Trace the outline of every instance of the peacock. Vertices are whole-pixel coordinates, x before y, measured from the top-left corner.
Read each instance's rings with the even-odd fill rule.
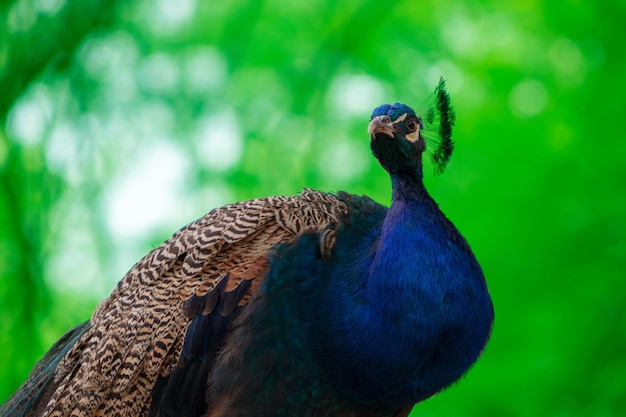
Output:
[[[414,405],[453,384],[477,361],[490,336],[495,313],[482,270],[465,239],[441,211],[423,184],[423,154],[430,155],[437,171],[443,171],[453,151],[452,132],[454,113],[442,79],[435,90],[433,104],[421,117],[405,104],[385,104],[374,109],[368,128],[372,153],[391,178],[392,200],[389,209],[367,197],[341,192],[331,194],[305,188],[299,195],[261,198],[219,207],[186,226],[135,264],[86,322],[67,332],[36,365],[24,385],[0,408],[1,416],[67,416],[348,417],[406,417]]]

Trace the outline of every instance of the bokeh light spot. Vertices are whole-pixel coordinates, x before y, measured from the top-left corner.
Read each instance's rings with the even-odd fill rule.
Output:
[[[343,182],[354,179],[359,176],[365,171],[367,164],[366,153],[363,146],[358,146],[352,141],[343,139],[325,148],[319,160],[319,164],[318,168],[320,173],[330,179]]]
[[[51,120],[53,107],[49,89],[43,85],[37,84],[30,89],[12,108],[8,116],[7,125],[7,131],[10,136],[26,145],[33,145],[39,143],[47,132]]]
[[[514,115],[518,117],[523,118],[535,116],[543,112],[547,105],[549,97],[547,92],[543,84],[536,80],[525,80],[516,85],[512,90],[509,96],[509,106]]]
[[[170,140],[160,139],[154,141],[149,148],[140,153],[134,163],[113,182],[107,194],[106,203],[107,223],[109,228],[115,236],[137,238],[150,233],[169,217],[175,216],[177,209],[177,197],[187,176],[190,163],[185,153]]]
[[[227,77],[227,63],[224,57],[218,50],[207,47],[197,48],[190,51],[183,62],[183,70],[184,74],[183,78],[184,86],[189,94],[202,95],[225,85]]]
[[[226,111],[218,114],[207,116],[199,122],[195,137],[195,143],[201,159],[208,167],[215,170],[222,171],[232,167],[236,165],[242,157],[243,149],[243,141],[241,132],[238,126],[237,119],[233,111]]]
[[[366,75],[341,75],[335,79],[330,90],[333,105],[338,114],[359,116],[364,115],[369,115],[374,108],[384,102],[384,95],[383,88],[380,82],[374,78]]]
[[[559,79],[568,83],[578,85],[584,80],[584,76],[586,69],[586,63],[582,53],[577,45],[569,39],[561,38],[554,42],[550,47],[548,51],[548,56],[552,65],[557,73],[560,75]]]
[[[172,91],[177,87],[180,71],[175,60],[169,55],[158,53],[147,57],[140,64],[138,79],[139,84],[144,90],[157,93]]]

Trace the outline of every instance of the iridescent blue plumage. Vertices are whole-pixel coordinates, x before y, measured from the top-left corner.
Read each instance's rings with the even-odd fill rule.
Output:
[[[182,229],[136,264],[87,322],[63,337],[34,369],[25,385],[0,408],[2,416],[68,415],[189,416],[220,417],[406,417],[414,404],[431,396],[458,380],[477,360],[489,338],[494,314],[483,273],[467,242],[440,210],[423,185],[423,152],[430,152],[437,171],[444,170],[454,147],[451,139],[454,114],[442,80],[434,93],[435,102],[422,117],[404,104],[385,105],[375,108],[368,127],[372,152],[388,173],[392,187],[392,203],[388,209],[370,199],[342,192],[333,195],[307,189],[299,196],[257,199],[218,208]]]

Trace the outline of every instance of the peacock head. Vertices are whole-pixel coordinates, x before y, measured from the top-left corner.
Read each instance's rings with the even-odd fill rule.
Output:
[[[422,122],[412,109],[404,104],[397,103],[393,105],[386,104],[378,107],[373,112],[368,129],[371,139],[371,150],[384,169],[394,176],[405,172],[415,172],[421,168],[422,154],[425,149],[425,143],[420,133]]]
[[[412,108],[406,105],[398,103],[381,105],[373,111],[368,129],[371,139],[371,147],[373,153],[383,167],[392,175],[415,174],[421,175],[422,165],[422,155],[425,150],[430,154],[436,173],[442,173],[450,159],[455,145],[452,140],[452,128],[455,122],[455,114],[450,102],[450,98],[445,88],[445,83],[442,78],[429,100],[423,115],[418,116]]]

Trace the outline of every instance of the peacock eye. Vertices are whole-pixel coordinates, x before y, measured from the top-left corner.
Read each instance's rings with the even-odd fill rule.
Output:
[[[418,124],[416,120],[414,119],[409,119],[406,123],[406,125],[408,129],[410,132],[414,132],[417,130]]]

